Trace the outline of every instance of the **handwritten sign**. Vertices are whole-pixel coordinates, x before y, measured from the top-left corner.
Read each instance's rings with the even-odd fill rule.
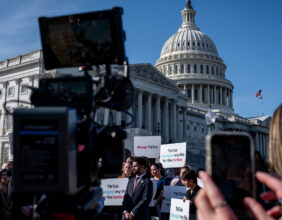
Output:
[[[161,145],[160,154],[160,161],[162,164],[164,168],[171,168],[180,167],[184,166],[186,159],[186,142],[182,143],[178,143],[172,144]]]
[[[103,190],[103,195],[105,199],[105,206],[121,206],[122,204],[128,181],[128,178],[115,178],[111,179],[102,179],[101,182],[101,187]]]
[[[165,198],[162,202],[161,212],[164,213],[169,213],[170,211],[171,202],[171,198],[175,198],[182,199],[185,197],[186,193],[186,187],[184,186],[164,186],[164,191],[163,195]]]
[[[170,220],[177,220],[181,219],[182,220],[189,220],[189,215],[190,201],[188,200],[184,202],[183,201],[182,199],[176,199],[172,198],[171,200],[170,213]]]
[[[135,136],[134,139],[134,152],[135,156],[145,156],[149,158],[157,158],[161,155],[160,154],[161,136]]]

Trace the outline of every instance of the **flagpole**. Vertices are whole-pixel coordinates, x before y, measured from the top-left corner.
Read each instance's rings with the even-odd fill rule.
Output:
[[[262,107],[262,116],[264,116],[264,108],[263,97],[261,95]]]

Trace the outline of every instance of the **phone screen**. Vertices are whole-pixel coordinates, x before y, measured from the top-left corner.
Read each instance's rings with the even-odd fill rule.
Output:
[[[249,215],[243,203],[243,199],[248,196],[254,197],[254,193],[255,191],[254,186],[253,155],[250,137],[248,135],[216,134],[211,137],[211,169],[212,177],[215,182],[219,188],[222,192],[226,200],[235,212],[239,219],[246,219]]]

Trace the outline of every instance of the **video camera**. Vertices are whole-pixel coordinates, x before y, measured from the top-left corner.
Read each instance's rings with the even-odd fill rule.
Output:
[[[116,176],[119,172],[124,158],[124,152],[123,141],[126,137],[126,133],[121,127],[112,123],[106,126],[99,124],[94,120],[96,111],[100,106],[111,110],[120,111],[133,117],[127,110],[133,104],[134,89],[129,77],[129,70],[124,48],[125,34],[123,30],[121,17],[123,12],[121,8],[114,8],[110,10],[56,17],[40,17],[39,21],[45,70],[64,67],[79,67],[84,71],[84,75],[55,78],[42,78],[39,82],[39,88],[32,88],[31,103],[34,107],[30,109],[22,108],[15,109],[13,113],[14,121],[14,187],[15,195],[31,195],[38,196],[45,194],[61,202],[65,200],[64,209],[94,207],[89,198],[95,205],[102,192],[99,187],[89,196],[92,188],[99,185],[99,178]],[[111,64],[124,65],[124,72],[120,74],[112,73]],[[86,193],[85,200],[78,205],[77,201]],[[93,76],[89,74],[93,66],[97,66]],[[56,202],[52,206],[63,206]],[[56,212],[52,208],[49,212]],[[101,68],[105,70],[102,74]]]

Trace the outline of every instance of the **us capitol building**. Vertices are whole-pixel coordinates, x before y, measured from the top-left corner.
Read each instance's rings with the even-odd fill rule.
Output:
[[[125,145],[128,153],[133,153],[133,137],[139,135],[161,135],[163,144],[181,142],[187,142],[187,163],[195,168],[205,167],[205,137],[208,132],[205,116],[210,106],[216,115],[216,120],[214,130],[219,131],[223,130],[248,132],[253,137],[255,149],[259,151],[265,157],[267,153],[268,137],[268,130],[271,116],[266,116],[251,118],[245,118],[235,113],[233,106],[233,83],[226,78],[226,66],[219,54],[213,41],[196,26],[195,19],[196,12],[188,0],[182,12],[182,24],[176,33],[169,38],[162,48],[160,57],[154,66],[148,63],[142,64],[134,64],[129,67],[131,79],[136,89],[134,105],[129,110],[134,116],[133,124],[126,128],[128,135]],[[4,113],[3,104],[10,101],[9,108],[24,107],[30,107],[30,105],[21,101],[29,102],[31,92],[26,86],[38,87],[38,83],[40,78],[63,76],[70,73],[76,75],[77,71],[72,68],[57,69],[50,71],[46,71],[43,66],[42,51],[39,50],[1,61],[0,62],[0,165],[12,158],[10,147],[10,141],[12,132],[12,116]],[[108,124],[110,109],[99,108],[94,119],[101,124]],[[131,120],[129,116],[119,112],[113,112],[113,117],[116,124],[123,124]]]

